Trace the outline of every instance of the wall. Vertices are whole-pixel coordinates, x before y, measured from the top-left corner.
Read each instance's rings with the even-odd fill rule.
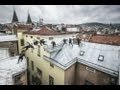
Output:
[[[86,66],[87,68],[88,66],[78,63],[77,62],[77,67],[76,76],[77,74],[76,79],[76,84],[79,85],[84,85],[86,79],[87,80],[91,82],[95,85],[110,85],[110,83],[111,77],[115,79],[118,79],[116,78],[111,76],[105,73],[94,69],[96,71],[94,72],[93,72],[86,70]],[[90,66],[89,68],[91,68]]]
[[[21,39],[23,39],[23,33],[22,32],[18,32],[17,34],[18,40],[18,48],[19,46],[18,51],[20,53],[23,47],[22,45],[21,47]]]
[[[45,51],[44,50],[42,46],[40,46],[41,52],[40,58],[37,54],[38,47],[34,45],[35,48],[32,53],[32,49],[30,49],[27,51],[26,52],[26,57],[30,58],[29,59],[29,66],[28,68],[30,72],[30,82],[32,82],[32,75],[34,75],[34,77],[37,73],[37,69],[35,68],[39,68],[42,72],[42,85],[49,85],[49,75],[51,75],[54,79],[54,85],[64,85],[64,70],[63,70],[55,65],[54,64],[54,68],[53,69],[50,65],[50,62],[47,61],[43,59],[43,55],[50,56],[48,55],[50,54]],[[29,37],[33,35],[28,35],[28,36],[27,38],[25,34],[24,36],[25,42],[25,44],[28,40],[31,44],[35,38],[36,40],[36,37],[39,37],[36,35],[33,36],[35,37],[31,38]],[[31,63],[31,61],[34,61],[34,70],[32,70]],[[40,39],[44,38],[45,40],[45,37],[40,36],[39,35]]]
[[[10,56],[14,56],[11,54],[14,53],[14,55],[18,55],[18,48],[17,43],[19,42],[15,41],[12,41],[8,42],[0,42],[0,48],[9,48]]]
[[[76,74],[75,73],[76,69],[75,71],[76,67],[76,63],[74,64],[66,70],[65,71],[65,85],[75,85],[75,80]]]
[[[13,80],[14,78],[13,82],[14,80],[14,85],[27,85],[27,71],[23,71],[25,72],[22,72],[17,75],[13,75]]]

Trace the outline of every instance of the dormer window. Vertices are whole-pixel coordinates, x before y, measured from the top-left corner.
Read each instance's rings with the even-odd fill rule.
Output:
[[[80,56],[83,56],[85,52],[86,51],[80,51]]]
[[[104,56],[103,55],[99,55],[98,59],[99,61],[103,61],[104,60]]]

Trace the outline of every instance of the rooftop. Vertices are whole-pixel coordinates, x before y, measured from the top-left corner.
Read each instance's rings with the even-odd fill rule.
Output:
[[[116,45],[120,46],[120,36],[114,35],[94,35],[90,38],[90,42],[98,43],[105,44]]]
[[[10,57],[3,60],[1,61],[0,59],[0,85],[13,85],[12,75],[13,76],[15,74],[25,71],[27,68],[26,60],[24,57],[24,60],[18,64],[17,65],[18,57],[19,56],[14,56],[16,57]]]
[[[9,57],[9,49],[7,48],[0,48],[0,61],[4,59]]]
[[[17,41],[18,40],[16,36],[17,35],[0,35],[0,42],[13,41]]]
[[[72,48],[72,46],[68,44],[64,45],[57,50],[55,51],[57,52],[52,52],[50,56],[51,57],[46,57],[45,55],[45,59],[50,61],[64,69],[66,69],[76,62],[84,63],[85,65],[89,65],[91,68],[91,66],[97,69],[110,74],[113,75],[117,75],[118,73],[118,68],[120,64],[120,46],[110,45],[102,44],[87,42],[82,41],[80,45],[80,48],[78,45],[74,44]],[[98,61],[99,55],[102,55],[104,60],[102,61]],[[84,52],[84,55],[80,55],[81,51]]]
[[[60,35],[69,34],[73,34],[68,32],[64,33],[58,32],[54,30],[49,28],[50,27],[44,26],[43,26],[38,30],[39,29],[35,30],[32,30],[24,33],[26,34],[39,35]]]

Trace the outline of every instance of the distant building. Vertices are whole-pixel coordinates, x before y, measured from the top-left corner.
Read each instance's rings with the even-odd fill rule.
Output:
[[[9,50],[9,52],[10,56],[14,56],[18,55],[18,40],[16,36],[17,35],[0,35],[0,48],[8,48]]]
[[[69,45],[68,40],[66,44],[64,46],[63,41],[63,39],[69,39],[71,37],[73,40],[73,37],[77,37],[76,34],[55,32],[55,31],[45,26],[44,26],[39,29],[36,30],[36,29],[26,32],[23,33],[22,36],[24,40],[24,46],[26,46],[28,41],[30,43],[34,46],[35,49],[30,49],[26,52],[26,56],[28,64],[28,70],[29,74],[28,75],[30,82],[30,84],[38,85],[42,84],[43,85],[114,85],[112,84],[118,85],[119,81],[119,70],[118,68],[120,64],[119,59],[120,59],[119,54],[120,48],[118,44],[111,44],[111,46],[108,42],[108,45],[104,43],[100,42],[100,43],[92,41],[94,36],[96,35],[88,34],[81,36],[82,37],[87,39],[81,41],[80,46],[79,46],[75,43],[74,42],[73,47]],[[39,41],[41,40],[44,39],[45,41],[45,45],[40,45]],[[57,45],[56,45],[54,49],[51,44],[52,41],[55,41]],[[38,41],[38,45],[34,45],[34,41]],[[20,43],[18,47],[21,47]],[[113,39],[110,40],[114,41]],[[106,41],[107,43],[107,38]],[[87,42],[84,41],[86,40]]]
[[[24,39],[24,44],[22,47],[21,44],[22,42],[20,40],[19,46],[21,48],[19,52],[21,52],[22,48],[23,47],[27,45],[27,41],[28,42],[33,45],[35,49],[33,49],[31,48],[26,51],[26,56],[28,63],[28,77],[30,81],[30,84],[35,84],[39,85],[40,84],[44,85],[49,84],[49,80],[48,78],[53,79],[52,77],[55,76],[56,78],[55,82],[53,83],[57,85],[58,84],[64,84],[63,79],[63,70],[62,73],[57,66],[54,66],[54,69],[52,69],[52,63],[50,67],[49,64],[50,66],[50,62],[43,59],[44,55],[50,56],[49,55],[49,51],[45,50],[47,49],[42,47],[46,47],[50,45],[52,47],[51,41],[55,41],[56,45],[55,47],[60,45],[57,44],[64,42],[63,41],[63,39],[69,39],[70,37],[72,38],[76,36],[76,33],[62,33],[55,31],[51,29],[46,26],[42,26],[41,28],[30,30],[32,31],[25,32],[22,34],[18,33],[18,38],[20,39],[18,40],[22,39],[20,38],[19,37],[22,37],[23,41]],[[45,41],[45,45],[41,45],[40,42],[40,40],[44,40]],[[38,41],[38,45],[34,45],[34,41]],[[50,48],[51,54],[53,48]],[[61,72],[61,76],[60,75],[58,72],[60,71]],[[56,47],[55,50],[53,51],[56,51]],[[52,70],[56,69],[55,70],[55,71]],[[52,81],[50,82],[51,84],[52,82]],[[60,78],[61,77],[62,77],[62,79]],[[51,71],[50,69],[51,67]],[[59,50],[59,47],[58,48]]]
[[[27,85],[27,70],[26,72],[27,68],[25,57],[24,59],[21,63],[20,61],[20,64],[17,64],[18,60],[18,56],[14,56],[16,57],[9,57],[2,59],[0,59],[0,85]],[[1,49],[0,47],[0,51],[1,53]],[[3,53],[2,55],[4,55]]]

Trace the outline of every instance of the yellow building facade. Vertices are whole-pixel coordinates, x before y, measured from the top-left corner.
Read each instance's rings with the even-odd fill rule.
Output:
[[[54,64],[50,61],[47,60],[43,58],[44,56],[44,55],[48,57],[50,56],[50,53],[46,51],[43,47],[44,46],[38,45],[33,45],[34,47],[34,49],[30,48],[27,50],[25,54],[28,61],[28,68],[29,74],[30,84],[32,85],[37,83],[34,83],[36,79],[34,78],[37,77],[37,81],[39,78],[39,82],[36,84],[47,85],[53,84],[56,85],[64,85],[65,83],[65,70],[58,66],[59,65]],[[22,32],[18,32],[18,37],[19,41],[18,39],[19,53],[20,53],[23,47],[22,45],[21,47],[21,39],[25,40],[24,41],[24,46],[26,46],[28,41],[29,43],[33,43],[34,40],[40,41],[38,40],[44,39],[50,41],[51,36],[54,39],[52,40],[58,39],[58,41],[63,39],[64,38],[75,37],[76,34],[72,34],[68,35],[69,34],[63,35],[39,35],[25,34]],[[39,56],[38,54],[39,52]]]

